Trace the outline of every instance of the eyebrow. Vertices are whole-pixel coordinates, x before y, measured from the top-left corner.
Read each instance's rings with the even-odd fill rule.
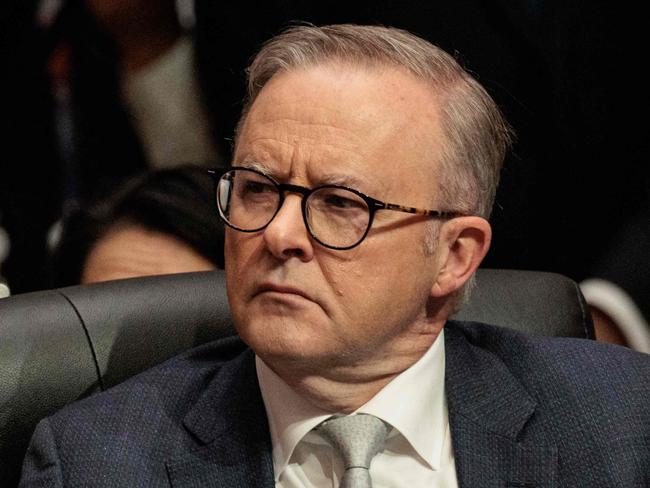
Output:
[[[271,170],[264,164],[260,162],[253,160],[246,159],[236,166],[246,168],[253,169],[258,171],[269,177],[274,177]]]
[[[327,174],[318,179],[318,183],[314,187],[326,185],[335,185],[348,187],[366,193],[361,189],[368,185],[368,182],[354,175],[337,174],[331,173],[333,174]],[[267,165],[261,162],[253,160],[244,160],[238,166],[256,170],[276,180],[280,180]]]
[[[368,182],[361,179],[355,176],[351,175],[333,174],[329,174],[324,176],[320,179],[321,185],[327,184],[343,186],[353,188],[361,191],[361,189],[368,185]]]

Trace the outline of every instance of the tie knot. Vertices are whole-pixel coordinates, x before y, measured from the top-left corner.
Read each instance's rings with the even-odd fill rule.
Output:
[[[348,416],[333,417],[323,422],[318,428],[318,432],[326,438],[342,456],[346,470],[355,467],[369,468],[372,459],[382,449],[390,427],[379,418],[366,414],[357,414]]]

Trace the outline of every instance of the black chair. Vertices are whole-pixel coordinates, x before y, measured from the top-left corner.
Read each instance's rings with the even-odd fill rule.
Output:
[[[25,294],[0,300],[0,486],[9,487],[17,484],[24,452],[37,422],[68,403],[116,384],[182,351],[211,340],[234,334],[229,315],[223,271],[136,278]],[[480,270],[477,277],[477,286],[469,302],[456,317],[463,319],[498,324],[542,335],[593,338],[593,326],[584,300],[576,284],[563,276],[549,273],[502,270]]]

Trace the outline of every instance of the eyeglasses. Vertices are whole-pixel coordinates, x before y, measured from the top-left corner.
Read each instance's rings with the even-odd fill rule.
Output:
[[[376,212],[380,210],[390,210],[445,219],[456,217],[460,213],[421,209],[382,202],[366,195],[357,190],[343,186],[330,184],[310,189],[297,185],[277,183],[270,177],[255,169],[239,167],[208,171],[215,180],[216,201],[220,216],[226,225],[241,232],[258,232],[267,227],[281,208],[287,192],[299,193],[303,196],[301,204],[303,220],[311,237],[320,244],[330,249],[345,250],[353,248],[361,243],[369,232]]]

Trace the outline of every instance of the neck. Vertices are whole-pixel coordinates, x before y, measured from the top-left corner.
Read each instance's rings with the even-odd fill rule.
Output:
[[[286,364],[277,361],[265,362],[288,384],[300,395],[316,407],[330,412],[351,413],[365,404],[397,376],[417,362],[428,350],[437,338],[442,328],[442,324],[433,331],[423,332],[405,339],[388,351],[374,352],[373,357],[336,364],[328,363],[315,366],[314,364],[298,365],[294,362]]]

